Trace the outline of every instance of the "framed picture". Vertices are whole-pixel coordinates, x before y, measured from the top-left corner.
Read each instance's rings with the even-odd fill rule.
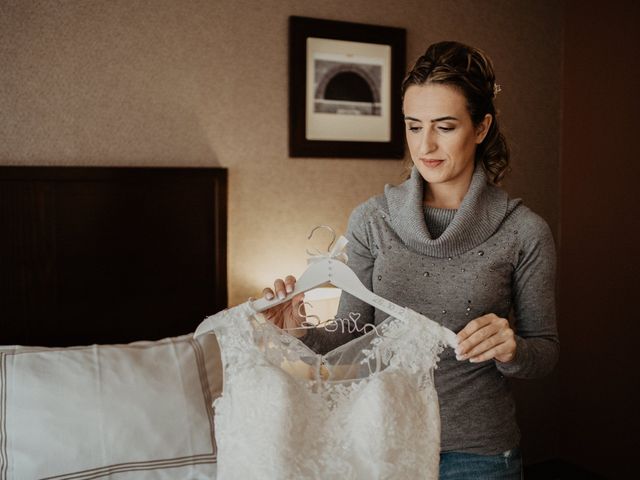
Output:
[[[405,29],[291,16],[290,29],[289,156],[295,157],[404,158],[403,123],[400,100],[401,83],[405,72],[406,36]]]

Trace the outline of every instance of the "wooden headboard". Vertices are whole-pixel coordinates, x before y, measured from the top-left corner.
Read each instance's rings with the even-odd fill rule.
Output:
[[[222,168],[18,167],[0,167],[0,345],[14,344],[48,346],[61,346],[153,340],[192,332],[203,318],[227,307],[226,239],[227,235],[227,170]]]

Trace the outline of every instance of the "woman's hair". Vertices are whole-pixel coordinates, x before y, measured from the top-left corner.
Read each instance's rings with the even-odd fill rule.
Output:
[[[480,161],[492,182],[498,184],[507,172],[510,154],[505,138],[499,129],[494,102],[499,87],[495,82],[495,75],[492,62],[483,51],[454,41],[444,41],[430,45],[427,50],[418,60],[402,82],[402,99],[410,86],[432,83],[454,86],[466,97],[467,108],[474,125],[478,125],[487,114],[491,114],[493,118],[488,132],[483,141],[476,149],[475,162]]]

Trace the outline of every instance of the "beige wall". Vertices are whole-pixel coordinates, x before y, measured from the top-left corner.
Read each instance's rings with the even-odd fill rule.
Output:
[[[350,209],[389,184],[400,181],[400,161],[356,159],[292,159],[287,155],[288,133],[287,16],[299,15],[402,27],[408,30],[408,57],[411,62],[433,41],[453,38],[485,49],[492,55],[503,90],[499,98],[502,123],[514,149],[513,174],[507,186],[512,194],[520,196],[555,227],[557,223],[560,101],[560,8],[552,1],[411,1],[389,2],[385,0],[319,1],[147,0],[0,2],[0,164],[66,165],[221,166],[229,168],[229,269],[230,303],[242,302],[276,276],[301,273],[305,266],[306,235],[315,224],[327,223],[344,232]],[[316,247],[327,243],[320,235]]]

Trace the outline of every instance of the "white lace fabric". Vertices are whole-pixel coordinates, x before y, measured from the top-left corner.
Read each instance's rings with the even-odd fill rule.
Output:
[[[417,313],[409,310],[408,320],[390,317],[375,328],[324,355],[316,354],[301,341],[270,323],[259,323],[250,302],[217,313],[208,319],[220,345],[223,367],[223,394],[214,401],[218,472],[218,479],[229,479],[438,479],[440,440],[440,420],[438,402],[433,381],[433,372],[444,345],[442,330]]]

